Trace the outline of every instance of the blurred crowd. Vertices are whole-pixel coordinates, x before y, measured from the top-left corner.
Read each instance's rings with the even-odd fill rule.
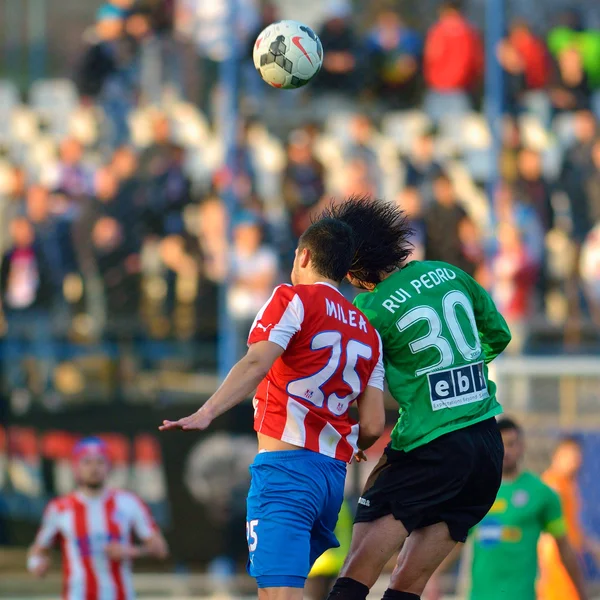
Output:
[[[291,93],[271,90],[259,79],[251,64],[251,46],[258,31],[279,16],[273,3],[239,0],[242,115],[231,165],[224,163],[222,97],[218,84],[219,66],[229,55],[227,14],[222,0],[143,1],[111,0],[99,7],[96,21],[84,35],[85,45],[72,80],[35,81],[24,100],[10,81],[0,81],[0,203],[1,299],[7,384],[24,395],[29,388],[52,398],[57,364],[74,356],[68,345],[125,341],[143,345],[152,340],[215,341],[219,288],[228,280],[227,308],[242,337],[249,323],[279,281],[287,280],[296,241],[314,213],[332,198],[369,194],[402,205],[414,225],[414,258],[450,261],[475,276],[492,294],[516,334],[512,352],[588,348],[596,344],[600,313],[600,32],[586,29],[576,14],[567,12],[543,37],[522,20],[512,22],[495,55],[505,73],[505,112],[500,181],[491,186],[493,170],[490,131],[480,111],[484,58],[481,35],[453,2],[441,3],[436,21],[423,33],[410,27],[395,8],[382,6],[369,27],[359,26],[345,1],[327,2],[319,34],[326,52],[322,72],[308,88]],[[178,54],[184,43],[193,48],[198,72],[192,93]],[[236,208],[228,220],[224,199],[233,192]],[[37,367],[33,372],[22,359],[34,355]]]

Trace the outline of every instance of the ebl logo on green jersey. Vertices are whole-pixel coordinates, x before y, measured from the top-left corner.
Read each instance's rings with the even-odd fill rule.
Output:
[[[480,401],[490,397],[484,372],[484,364],[481,360],[478,363],[430,373],[428,375],[432,407],[434,411]]]

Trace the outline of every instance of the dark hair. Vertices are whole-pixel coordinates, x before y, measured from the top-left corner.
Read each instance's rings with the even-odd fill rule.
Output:
[[[508,417],[500,417],[497,422],[498,429],[500,432],[507,431],[515,431],[520,437],[522,434],[522,429],[520,425],[514,420]]]
[[[328,209],[328,215],[349,225],[354,233],[356,252],[348,273],[363,283],[380,283],[382,273],[390,273],[403,264],[412,252],[412,245],[409,240],[412,230],[403,211],[394,204],[364,196],[350,196],[347,200]]]
[[[350,226],[340,220],[331,217],[326,210],[300,237],[298,246],[299,250],[306,248],[311,251],[311,260],[316,272],[326,278],[339,283],[345,278],[351,265],[355,250],[355,246],[353,232]]]

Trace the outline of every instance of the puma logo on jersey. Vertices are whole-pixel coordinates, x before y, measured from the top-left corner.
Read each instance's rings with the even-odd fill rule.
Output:
[[[262,325],[261,323],[257,323],[256,327],[259,328],[260,328],[265,332],[267,332],[269,328],[273,327],[273,324],[269,324],[266,326]]]

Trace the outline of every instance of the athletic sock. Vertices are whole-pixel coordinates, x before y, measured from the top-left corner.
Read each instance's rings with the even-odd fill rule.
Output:
[[[337,579],[328,597],[328,600],[365,600],[369,592],[369,587],[351,578],[345,577]]]
[[[393,590],[388,588],[385,592],[383,596],[383,600],[420,600],[420,596],[416,594],[411,593],[402,591]]]

